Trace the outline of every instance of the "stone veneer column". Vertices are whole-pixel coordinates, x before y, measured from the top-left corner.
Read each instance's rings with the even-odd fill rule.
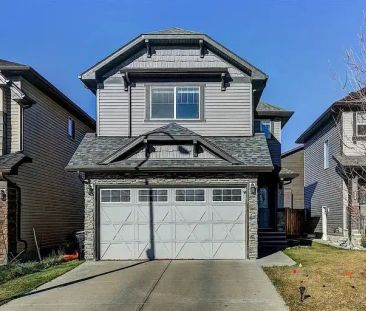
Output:
[[[91,192],[89,192],[89,188],[90,188],[89,184],[85,184],[84,188],[85,196],[85,217],[84,221],[85,239],[85,260],[96,260],[95,247],[95,229],[96,231],[95,224],[95,197],[94,193],[95,189]]]
[[[248,226],[249,224],[248,233],[248,258],[251,259],[256,259],[258,256],[258,212],[257,193],[258,189],[257,188],[257,184],[255,181],[256,193],[257,194],[251,194],[250,184],[248,190],[247,188],[248,194]]]
[[[8,201],[2,201],[0,198],[0,265],[5,264],[7,263],[8,255],[9,242],[8,237]],[[4,182],[0,181],[0,190],[5,189],[3,190],[7,190],[7,186],[6,182]]]

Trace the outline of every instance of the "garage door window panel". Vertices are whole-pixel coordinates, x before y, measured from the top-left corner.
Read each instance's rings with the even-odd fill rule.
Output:
[[[205,200],[205,193],[204,189],[177,189],[176,192],[176,201],[179,202],[204,202]]]
[[[156,202],[167,202],[168,200],[168,191],[164,189],[152,189],[154,190],[146,189],[142,189],[144,190],[139,190],[139,202],[147,202],[151,201]]]
[[[101,202],[104,203],[126,203],[130,202],[131,197],[130,196],[130,190],[118,189],[105,189],[101,190]]]
[[[235,189],[227,188],[225,189],[214,189],[213,192],[213,201],[218,202],[225,202],[238,201],[242,201],[242,198],[241,189]]]

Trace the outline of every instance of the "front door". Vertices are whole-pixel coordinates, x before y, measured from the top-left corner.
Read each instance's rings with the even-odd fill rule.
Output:
[[[268,197],[268,187],[262,187],[258,189],[258,223],[259,229],[266,229],[270,228],[270,213]]]

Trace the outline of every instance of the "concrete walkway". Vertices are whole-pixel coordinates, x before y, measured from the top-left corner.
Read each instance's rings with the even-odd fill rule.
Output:
[[[257,260],[258,265],[262,266],[263,267],[284,266],[292,266],[296,264],[297,263],[281,251],[279,251],[261,258]]]
[[[163,261],[141,262],[124,261],[98,262],[88,262],[21,298],[12,301],[1,307],[0,311],[11,310],[35,310],[39,311],[48,310],[159,310],[244,310],[258,311],[275,310],[287,310],[283,301],[263,271],[255,262],[245,261],[199,261]]]

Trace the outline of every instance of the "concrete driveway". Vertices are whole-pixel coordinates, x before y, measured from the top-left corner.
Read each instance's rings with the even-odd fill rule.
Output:
[[[116,261],[108,262],[88,262],[21,298],[12,301],[0,308],[1,311],[6,310],[127,310],[218,310],[287,310],[284,303],[263,271],[255,262],[243,261],[154,261],[150,262]]]

